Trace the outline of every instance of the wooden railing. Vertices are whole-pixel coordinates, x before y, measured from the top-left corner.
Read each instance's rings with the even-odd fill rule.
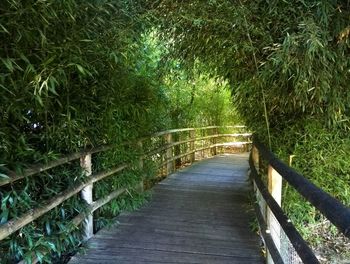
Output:
[[[65,201],[75,195],[80,194],[83,199],[87,204],[87,209],[75,216],[71,221],[70,226],[72,230],[83,224],[83,237],[85,241],[93,235],[93,212],[122,194],[128,191],[126,187],[115,190],[106,196],[97,200],[93,201],[93,184],[97,182],[112,176],[133,166],[130,164],[120,164],[117,160],[115,166],[105,170],[92,173],[92,155],[112,149],[112,145],[106,145],[97,148],[85,150],[80,152],[71,154],[45,164],[37,164],[26,169],[20,174],[11,171],[7,171],[8,178],[2,178],[0,181],[0,186],[6,185],[68,163],[79,159],[81,168],[85,171],[86,180],[69,187],[62,192],[47,200],[42,202],[40,207],[31,209],[15,219],[11,219],[5,223],[0,225],[0,241],[4,239],[45,214]],[[242,147],[249,146],[251,135],[250,133],[240,133],[246,128],[242,126],[220,127],[214,126],[209,127],[176,129],[160,132],[148,137],[142,138],[134,142],[124,143],[139,149],[138,164],[139,169],[142,170],[144,162],[150,160],[156,164],[159,168],[158,175],[163,177],[171,173],[177,169],[176,164],[177,160],[179,165],[185,162],[192,163],[198,158],[204,158],[225,151],[225,147]],[[132,187],[142,192],[144,184],[142,179],[140,185]],[[243,139],[243,141],[228,142],[228,138]],[[32,264],[39,261],[33,256]],[[227,133],[233,130],[237,131],[234,133]]]
[[[290,186],[294,187],[302,196],[316,208],[347,237],[350,238],[350,209],[315,185],[281,161],[270,151],[254,137],[250,160],[251,177],[253,181],[257,199],[256,212],[260,228],[261,234],[268,252],[267,259],[267,263],[301,263],[313,264],[319,262],[314,253],[293,225],[281,208],[282,179],[286,180]],[[266,187],[260,175],[262,161],[267,162],[267,183],[268,187]],[[287,248],[281,244],[285,242],[282,237],[282,232],[294,249]],[[294,250],[297,256],[292,256]]]

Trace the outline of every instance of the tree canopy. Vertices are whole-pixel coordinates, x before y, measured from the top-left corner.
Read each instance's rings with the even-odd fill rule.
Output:
[[[64,154],[104,144],[116,144],[116,148],[95,158],[99,168],[105,168],[119,161],[133,161],[135,149],[121,147],[118,143],[150,134],[166,128],[244,123],[285,160],[290,155],[296,155],[292,165],[319,186],[350,206],[349,132],[350,128],[350,1],[313,0],[307,1],[254,0],[211,0],[207,1],[159,0],[93,0],[39,1],[3,0],[0,9],[0,97],[0,177],[6,177],[7,168],[20,173],[30,164],[40,162],[44,163]],[[43,262],[51,262],[51,258],[40,255],[44,250],[58,255],[80,244],[79,232],[68,232],[65,223],[76,213],[84,210],[84,203],[75,197],[2,242],[0,249],[5,264],[31,258],[31,252],[36,253]],[[84,181],[84,175],[71,164],[0,189],[1,203],[0,223],[7,222],[78,181]],[[306,236],[312,234],[321,216],[286,185],[284,189],[284,207]],[[127,197],[120,202],[114,201],[97,212],[96,225],[101,228],[123,208],[133,207],[143,199]],[[95,186],[94,194],[98,199],[117,186],[127,185],[137,181],[141,176],[134,172],[128,172],[124,182],[117,179],[103,181]]]
[[[153,4],[155,21],[159,23],[161,35],[168,41],[172,56],[181,58],[187,63],[193,63],[197,58],[219,71],[221,76],[228,78],[232,88],[236,105],[249,125],[262,132],[265,125],[260,121],[265,114],[263,105],[259,103],[265,96],[268,120],[273,130],[284,129],[294,123],[307,119],[316,119],[327,127],[338,128],[346,132],[350,129],[349,110],[350,101],[349,88],[349,18],[350,12],[349,1],[280,1],[274,0],[240,1],[213,0],[208,2],[198,1],[159,1]]]

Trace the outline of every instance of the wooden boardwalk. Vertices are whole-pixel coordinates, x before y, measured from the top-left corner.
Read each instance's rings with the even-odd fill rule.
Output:
[[[72,258],[70,263],[207,263],[213,264],[218,263],[264,263],[260,252],[258,236],[250,230],[249,224],[254,214],[247,197],[250,189],[247,179],[248,159],[248,154],[234,154],[232,155],[221,155],[196,163],[173,174],[156,186],[151,201],[138,211],[120,214],[117,219],[119,223],[111,228],[102,230],[89,240],[85,254],[80,254]]]

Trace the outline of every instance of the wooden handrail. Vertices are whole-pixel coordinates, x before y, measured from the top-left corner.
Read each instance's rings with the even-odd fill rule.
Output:
[[[16,219],[12,219],[8,221],[0,226],[0,240],[2,240],[16,231],[35,220],[41,216],[59,205],[79,192],[85,187],[103,179],[127,168],[127,165],[121,165],[111,169],[97,173],[89,177],[87,181],[83,183],[79,183],[68,189],[51,198],[46,201],[39,207],[35,209],[28,211]]]
[[[145,153],[143,156],[144,158],[150,156],[157,154],[160,152],[164,151],[175,146],[192,142],[198,141],[215,138],[226,137],[250,137],[253,135],[250,133],[246,133],[242,134],[218,134],[202,137],[191,139],[180,141],[175,142],[170,144],[165,144],[167,145],[158,148],[149,152]],[[222,146],[222,144],[215,144],[217,145],[212,145],[212,147],[218,146]],[[236,142],[239,143],[243,143],[247,144],[251,142]],[[222,143],[225,144],[227,143]]]
[[[107,145],[103,145],[98,147],[87,149],[74,153],[66,155],[56,160],[51,161],[46,164],[37,164],[33,166],[30,166],[21,173],[17,173],[13,171],[9,170],[5,168],[5,172],[8,178],[0,178],[0,187],[34,175],[65,164],[72,161],[79,159],[84,156],[106,151],[112,149],[113,145],[109,144]],[[158,132],[146,137],[141,138],[137,141],[142,141],[153,137],[157,137],[168,134],[189,131],[199,130],[203,130],[217,128],[243,128],[246,126],[207,126],[209,127],[189,128],[174,129]],[[120,144],[122,145],[127,145],[134,144],[134,141],[126,142]],[[231,135],[234,136],[234,134]]]
[[[345,206],[341,202],[330,195],[297,172],[277,158],[277,157],[255,138],[253,143],[257,148],[262,157],[269,162],[270,165],[292,186],[307,200],[316,208],[332,223],[347,237],[350,238],[350,208]]]
[[[140,169],[142,169],[143,160],[157,153],[167,152],[168,157],[161,165],[167,165],[176,160],[186,156],[191,156],[191,163],[195,158],[194,154],[199,151],[203,151],[207,149],[211,149],[222,146],[228,145],[230,143],[217,143],[196,149],[194,142],[208,140],[213,138],[226,137],[251,137],[250,133],[243,133],[223,134],[217,133],[218,126],[209,126],[207,127],[174,129],[160,132],[154,134],[148,138],[170,135],[176,133],[188,132],[188,139],[175,142],[171,142],[155,150],[146,152],[139,156]],[[15,219],[10,219],[5,223],[0,225],[0,240],[2,240],[33,221],[37,219],[57,206],[88,187],[92,188],[92,184],[115,174],[132,166],[126,164],[122,164],[110,169],[95,173],[86,177],[84,182],[78,183],[47,200],[42,202],[40,207],[27,211]],[[75,160],[80,159],[84,170],[91,171],[91,163],[87,164],[82,163],[88,157],[91,161],[91,155],[97,153],[112,149],[114,145],[105,145],[85,150],[67,155],[56,160],[48,162],[47,164],[37,164],[26,169],[20,174],[10,171],[7,173],[9,178],[0,179],[0,186],[13,183],[24,178],[29,177]],[[86,200],[88,203],[86,210],[80,213],[71,220],[72,225],[77,226],[89,215],[99,208],[126,191],[127,189],[124,188],[113,191],[108,195],[90,203]],[[182,144],[189,144],[190,151],[176,155],[173,154],[172,148]],[[204,136],[196,138],[196,131],[204,131],[211,130],[212,135]],[[125,142],[120,145],[134,145],[142,148],[142,138],[135,142]],[[237,126],[230,126],[230,128],[237,128]],[[90,188],[90,194],[92,200],[92,193]],[[245,126],[238,126],[239,129]],[[172,170],[167,170],[169,174]]]
[[[238,125],[240,126],[212,126],[193,128],[188,128],[172,129],[155,133],[149,136],[148,136],[141,139],[146,139],[152,137],[157,137],[168,134],[183,132],[189,131],[200,130],[205,130],[217,128],[246,128],[246,126],[242,126]]]
[[[121,195],[125,193],[127,190],[126,188],[122,188],[115,191],[114,191],[105,197],[101,198],[93,203],[93,204],[87,207],[84,211],[80,213],[72,219],[68,225],[69,227],[68,232],[74,231],[73,230],[73,229],[79,226],[86,217],[87,215],[91,214],[98,209],[113,199],[117,198]],[[34,253],[31,256],[31,263],[34,264],[39,262],[39,260]],[[26,260],[22,260],[16,264],[26,264]],[[46,251],[41,254],[46,255],[50,252]]]
[[[287,236],[290,240],[296,251],[300,257],[303,263],[312,264],[318,264],[319,262],[315,255],[291,222],[288,218],[284,213],[281,208],[275,200],[271,195],[262,181],[259,177],[255,167],[252,158],[252,154],[249,160],[252,178],[256,186],[270,209],[281,226]]]
[[[30,167],[24,170],[22,174],[19,174],[9,170],[6,171],[8,178],[4,178],[0,179],[0,186],[6,185],[7,184],[12,183],[21,179],[32,176],[32,175],[43,172],[58,166],[63,165],[77,159],[89,154],[93,154],[98,152],[102,152],[112,148],[112,146],[110,145],[104,145],[96,148],[90,149],[89,149],[67,155],[63,157],[56,160],[51,161],[46,164],[38,164]]]
[[[293,187],[308,201],[315,207],[346,236],[350,238],[350,209],[321,189],[316,186],[308,180],[280,160],[269,150],[253,136],[253,146],[249,161],[250,165],[251,175],[254,184],[267,204],[266,210],[271,211],[280,226],[276,226],[269,218],[269,211],[267,215],[267,226],[265,227],[264,219],[258,218],[261,229],[265,228],[278,230],[281,228],[287,236],[303,263],[311,263],[309,264],[319,263],[317,258],[290,221],[281,209],[280,204],[282,183],[281,180],[284,179]],[[278,235],[274,237],[271,236],[265,244],[270,251],[271,257],[279,262],[279,256],[273,256],[272,254],[276,254],[276,247],[279,255],[279,249],[280,241],[279,230]],[[268,162],[269,175],[268,179],[269,191],[259,177],[259,169],[260,157]],[[271,248],[271,239],[275,243]],[[276,181],[279,185],[275,185],[272,181]]]

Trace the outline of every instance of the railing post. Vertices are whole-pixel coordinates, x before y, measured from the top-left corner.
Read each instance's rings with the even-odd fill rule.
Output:
[[[211,154],[212,156],[217,155],[217,147],[215,146],[211,148]],[[218,129],[217,128],[213,128],[212,131],[212,136],[217,135],[218,131]],[[217,137],[213,137],[211,141],[214,146],[217,142]]]
[[[280,206],[281,206],[282,194],[282,178],[278,172],[270,165],[268,167],[268,188],[269,192],[278,204]],[[269,208],[267,208],[267,227],[270,232],[270,233],[275,245],[279,252],[280,252],[281,244],[280,238],[281,232],[281,227],[280,225]],[[273,262],[270,255],[268,253],[267,263],[273,263]]]
[[[201,147],[202,149],[200,153],[201,153],[201,159],[205,158],[204,157],[204,153],[205,155],[204,149],[203,149],[205,145],[205,140],[201,140]],[[205,137],[206,135],[205,131],[207,130],[201,129],[201,137]]]
[[[259,152],[257,148],[253,145],[252,150],[252,158],[256,169],[259,174]]]
[[[194,153],[190,154],[190,161],[192,164],[195,160],[195,144],[196,130],[194,129],[189,131],[189,136],[191,141],[190,142],[190,151],[194,151],[192,152]]]
[[[144,191],[143,171],[143,164],[144,166],[143,157],[143,145],[141,140],[137,142],[137,146],[139,150],[140,156],[139,154],[138,163],[138,168],[141,174],[141,179],[140,183],[136,186],[136,190],[141,193]]]
[[[86,241],[92,237],[93,235],[93,216],[94,215],[90,214],[84,219],[83,224],[83,240]],[[92,173],[92,171],[91,154],[83,155],[80,159],[80,165],[83,170],[84,171],[86,176],[90,176]],[[81,191],[81,196],[84,201],[88,204],[92,204],[93,200],[93,184],[91,184],[87,186]]]
[[[168,175],[172,173],[173,171],[173,167],[174,161],[171,160],[173,156],[173,154],[172,147],[169,147],[166,151],[166,160],[168,160],[166,167],[166,175]],[[172,135],[173,134],[169,133],[165,135],[165,140],[168,145],[172,144],[173,142]]]

